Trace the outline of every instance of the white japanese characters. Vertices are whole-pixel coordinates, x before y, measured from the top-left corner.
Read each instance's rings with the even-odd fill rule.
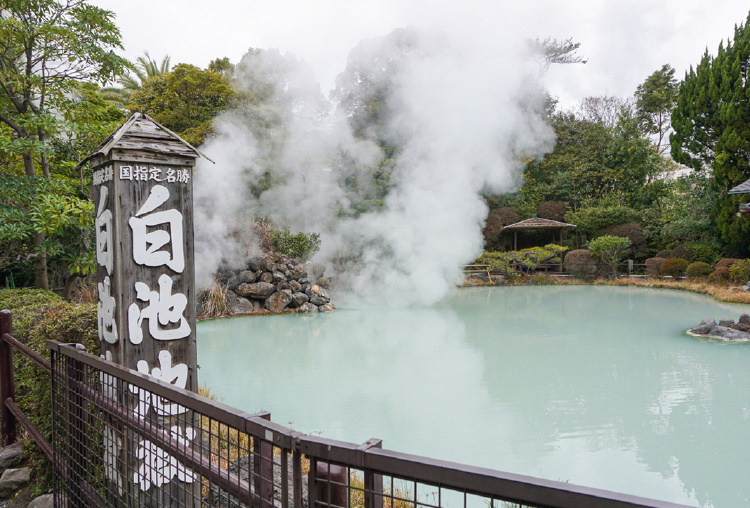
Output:
[[[94,186],[95,185],[100,185],[103,183],[113,180],[114,174],[113,166],[109,165],[94,172],[92,176]]]
[[[116,303],[115,299],[111,294],[111,285],[109,276],[105,276],[103,282],[97,284],[98,293],[97,316],[99,339],[108,343],[113,344],[117,343],[118,339],[117,327],[114,315],[115,307]]]
[[[151,190],[148,198],[138,211],[135,217],[131,217],[128,222],[133,234],[133,255],[135,263],[151,267],[167,266],[176,272],[181,273],[184,269],[185,262],[183,240],[183,216],[179,210],[171,209],[158,212],[153,211],[169,199],[170,194],[168,189],[161,185],[155,185]],[[157,229],[152,229],[158,226],[167,226],[169,230]],[[169,250],[164,248],[169,246]]]
[[[183,389],[186,387],[188,372],[188,366],[184,363],[173,365],[171,353],[167,350],[161,350],[158,356],[160,367],[154,367],[149,373],[149,364],[144,360],[140,360],[137,365],[138,371],[145,374]],[[178,404],[174,403],[165,402],[163,398],[147,391],[131,385],[130,388],[131,392],[138,394],[139,402],[134,414],[141,418],[145,418],[148,414],[151,407],[157,415],[162,417],[169,416],[174,416],[187,412],[187,408]]]
[[[134,166],[121,166],[119,173],[120,180],[139,181],[150,181],[188,184],[190,180],[190,174],[188,170],[184,169],[161,168],[152,166],[146,166],[136,165]]]
[[[132,303],[128,309],[129,333],[129,339],[132,344],[140,344],[143,339],[143,333],[142,324],[144,320],[148,320],[148,331],[153,339],[163,341],[174,340],[187,337],[191,334],[191,327],[183,314],[187,305],[186,295],[179,293],[172,294],[172,278],[163,273],[158,279],[159,291],[152,291],[144,282],[135,282],[136,298],[149,304],[142,310],[137,303]],[[168,325],[178,325],[175,327],[167,328]]]
[[[175,476],[180,482],[192,483],[198,479],[197,475],[180,463],[165,451],[148,440],[141,440],[135,455],[142,462],[133,477],[133,482],[139,485],[141,491],[146,491],[153,485],[159,487],[170,482]],[[183,432],[179,426],[172,426],[170,432],[172,436],[180,445],[188,446],[195,437],[195,429],[189,427]]]

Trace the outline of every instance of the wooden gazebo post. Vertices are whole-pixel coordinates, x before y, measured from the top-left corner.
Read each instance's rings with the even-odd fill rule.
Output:
[[[98,301],[97,310],[101,357],[182,388],[197,391],[193,225],[193,168],[200,152],[146,115],[136,113],[80,164],[90,160],[93,171],[93,194],[95,214]],[[194,483],[194,487],[170,488],[169,482],[179,482],[178,478],[151,478],[149,473],[127,477],[121,471],[139,471],[138,451],[149,447],[152,443],[140,438],[127,442],[119,437],[116,429],[106,428],[105,433],[106,478],[131,499],[139,499],[140,506],[171,506],[177,503],[191,503],[183,494],[196,489],[200,500],[200,483],[187,477],[184,483]],[[137,418],[158,422],[160,426],[177,432],[180,439],[192,440],[198,432],[184,407],[174,404],[163,404],[160,398],[134,392],[139,403],[129,406]],[[141,464],[140,472],[156,470],[153,464]],[[112,386],[110,392],[123,399],[123,391]]]

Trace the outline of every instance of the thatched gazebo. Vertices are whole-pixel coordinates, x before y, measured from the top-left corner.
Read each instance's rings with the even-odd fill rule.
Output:
[[[565,229],[575,228],[575,225],[544,218],[534,217],[503,227],[503,231],[508,230],[513,230],[514,238],[513,249],[517,251],[517,234],[519,230],[559,230],[559,244],[562,244],[562,234]]]

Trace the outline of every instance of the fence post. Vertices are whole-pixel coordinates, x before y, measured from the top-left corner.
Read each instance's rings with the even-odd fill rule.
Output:
[[[369,469],[365,469],[364,476],[364,482],[365,496],[364,500],[365,508],[383,508],[383,486],[382,475],[378,474]],[[365,454],[369,448],[382,448],[382,440],[374,438],[364,443],[361,448]]]
[[[12,316],[10,310],[0,310],[0,316],[0,416],[2,419],[2,438],[5,446],[12,444],[16,441],[16,418],[5,403],[6,399],[15,399],[15,394],[13,360],[12,347],[1,338],[4,334],[12,334]]]
[[[69,430],[68,439],[69,443],[67,467],[68,471],[69,493],[68,506],[73,507],[86,506],[83,485],[86,473],[88,448],[87,444],[86,423],[84,419],[84,399],[80,387],[85,380],[83,363],[74,358],[66,356],[66,370],[68,394],[68,404],[67,415]],[[82,345],[74,344],[66,344],[65,346],[85,350]]]
[[[273,507],[273,483],[274,479],[273,472],[273,445],[263,440],[256,435],[253,439],[254,471],[256,473],[255,480],[255,492],[261,502],[257,505],[261,507],[265,505]],[[267,420],[270,420],[270,413],[262,417]]]

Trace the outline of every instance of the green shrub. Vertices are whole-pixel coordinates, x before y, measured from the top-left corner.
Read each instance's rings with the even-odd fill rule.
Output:
[[[560,222],[564,221],[565,211],[566,213],[566,207],[565,203],[558,201],[546,201],[541,203],[538,207],[537,213],[538,217],[554,220]]]
[[[696,261],[688,265],[686,271],[686,278],[693,279],[706,277],[712,273],[713,268],[710,264],[700,261]]]
[[[729,269],[729,279],[734,282],[739,283],[747,283],[750,279],[750,259],[744,259],[733,263]]]
[[[46,340],[56,340],[63,343],[75,342],[83,344],[89,353],[98,354],[99,349],[96,304],[70,304],[50,291],[21,289],[23,290],[0,290],[0,309],[10,310],[13,315],[13,336],[49,360],[49,351],[46,345]],[[17,402],[35,426],[50,440],[51,434],[51,408],[49,374],[22,355],[14,351],[14,364]],[[40,492],[51,488],[51,470],[42,452],[33,446],[31,450],[32,467]]]
[[[488,265],[491,271],[509,275],[515,272],[519,269],[525,271],[535,270],[541,264],[558,264],[562,262],[562,255],[568,248],[555,244],[549,244],[543,247],[536,247],[525,249],[519,251],[499,252],[484,252],[482,256],[473,263]]]
[[[288,228],[271,230],[271,241],[275,250],[280,253],[304,262],[320,249],[320,237],[319,233],[311,233],[307,234],[300,232],[296,234],[292,234]]]
[[[622,237],[608,235],[604,235],[592,240],[589,244],[589,250],[594,258],[611,269],[614,276],[617,277],[617,267],[630,247],[631,243],[630,239]]]
[[[708,277],[708,281],[715,284],[721,284],[725,282],[729,279],[729,269],[725,267],[719,267],[714,270]]]
[[[704,262],[708,264],[713,265],[719,257],[719,253],[717,248],[714,245],[707,243],[694,242],[686,245],[687,249],[691,250],[691,255],[687,258],[692,262]]]
[[[551,279],[546,275],[542,273],[537,273],[532,276],[530,280],[533,285],[549,285],[553,283]]]
[[[631,241],[631,253],[635,255],[640,253],[641,255],[644,253],[646,244],[646,233],[642,226],[636,223],[631,222],[614,226],[606,229],[604,233],[608,235],[627,238]]]
[[[728,269],[727,270],[731,269],[731,266],[735,263],[739,261],[741,261],[741,259],[735,258],[723,258],[717,262],[714,266],[715,269],[724,268]]]
[[[597,269],[596,261],[588,250],[584,249],[569,251],[565,257],[565,269],[575,277],[587,280],[592,278],[595,276]]]
[[[674,278],[674,279],[678,279],[684,275],[686,270],[688,266],[688,261],[684,259],[680,258],[670,258],[665,260],[662,264],[660,268],[660,274],[664,276],[670,276]]]
[[[657,257],[649,258],[645,260],[645,269],[646,275],[654,277],[659,276],[662,263],[667,259],[662,257],[661,257]]]

